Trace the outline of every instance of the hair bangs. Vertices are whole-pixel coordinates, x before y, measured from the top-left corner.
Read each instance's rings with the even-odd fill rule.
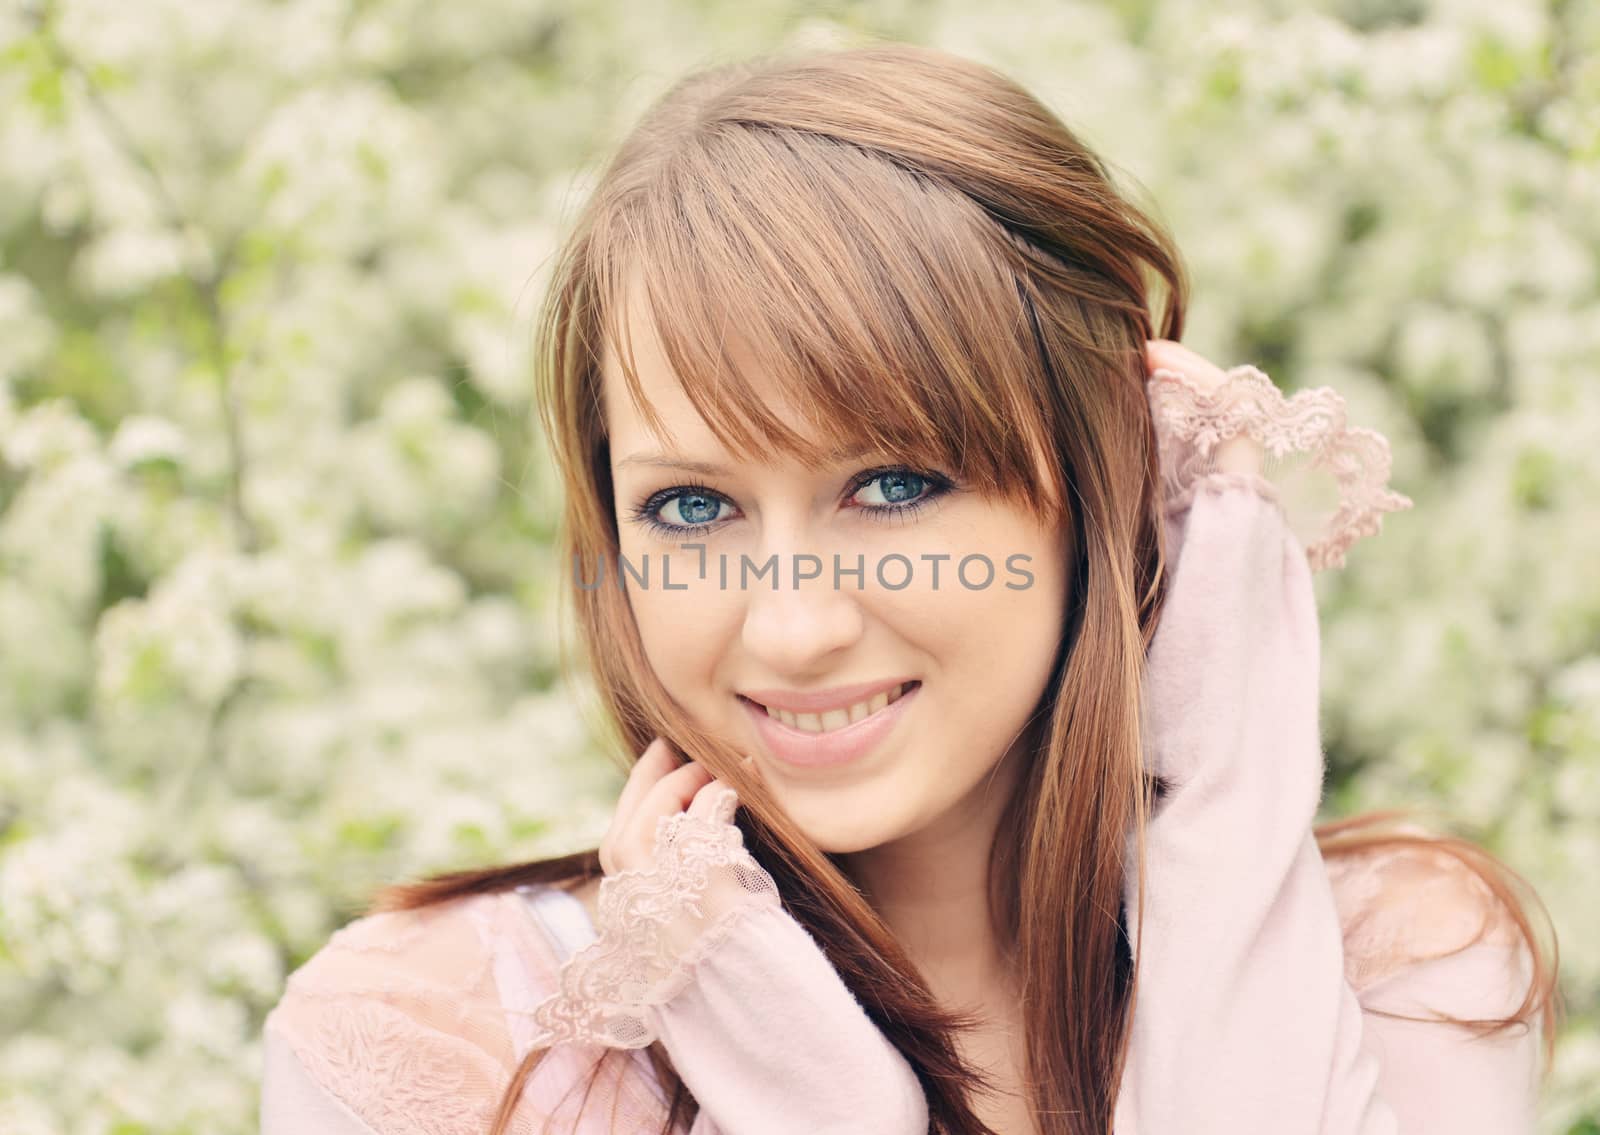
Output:
[[[675,153],[630,209],[603,256],[610,329],[628,388],[653,430],[657,425],[632,366],[628,287],[636,287],[674,375],[712,433],[735,456],[749,460],[777,453],[812,467],[828,466],[854,451],[889,453],[913,464],[936,465],[976,491],[1011,498],[1047,516],[1066,492],[1060,462],[1051,452],[1050,401],[1039,392],[1046,380],[1003,230],[966,197],[908,173],[882,155],[800,131],[725,126]]]

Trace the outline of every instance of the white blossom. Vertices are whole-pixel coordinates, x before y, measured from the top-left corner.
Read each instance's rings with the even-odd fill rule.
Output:
[[[874,31],[905,35],[902,11],[868,0],[847,21],[781,0],[732,8],[480,0],[54,0],[45,42],[29,5],[0,12],[0,591],[0,1004],[33,1007],[27,1023],[0,1031],[0,1131],[22,1135],[246,1131],[256,1122],[261,1023],[289,976],[380,884],[442,868],[552,855],[599,844],[627,766],[589,733],[599,700],[582,676],[562,677],[552,528],[565,492],[532,415],[531,326],[561,240],[611,143],[684,69],[786,43],[845,46]],[[1540,1114],[1540,1135],[1591,1131],[1600,1121],[1600,906],[1591,898],[1600,852],[1600,524],[1600,272],[1600,101],[1585,5],[1493,0],[1323,5],[1033,2],[991,8],[949,2],[920,9],[914,37],[1005,70],[1052,108],[1171,229],[1193,281],[1183,340],[1224,363],[1261,362],[1286,389],[1328,384],[1394,447],[1393,486],[1417,501],[1318,585],[1331,795],[1344,808],[1419,806],[1452,816],[1530,879],[1556,922],[1569,1015]]]

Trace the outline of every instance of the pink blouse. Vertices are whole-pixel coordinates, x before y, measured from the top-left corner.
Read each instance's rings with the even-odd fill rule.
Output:
[[[1322,858],[1311,831],[1324,777],[1319,728],[1319,630],[1311,578],[1410,500],[1386,488],[1390,452],[1381,434],[1346,426],[1342,399],[1327,386],[1285,398],[1257,368],[1238,366],[1215,391],[1172,371],[1157,371],[1147,386],[1161,444],[1174,563],[1169,600],[1150,651],[1144,706],[1147,763],[1173,785],[1146,829],[1147,886],[1131,1049],[1115,1109],[1117,1135],[1517,1135],[1534,1131],[1539,1033],[1523,1028],[1481,1039],[1449,1022],[1393,1020],[1380,1011],[1475,1018],[1506,1016],[1521,1002],[1532,962],[1508,918],[1478,878],[1443,853],[1414,848]],[[574,896],[543,885],[354,920],[294,974],[266,1023],[260,1122],[264,1135],[484,1135],[507,1082],[531,1046],[554,1046],[524,1087],[509,1132],[658,1133],[667,1101],[641,1048],[659,1038],[701,1109],[687,1135],[925,1135],[930,1117],[914,1070],[874,1025],[743,845],[731,793],[709,812],[663,819],[651,868],[607,877],[599,892],[597,926]],[[1339,501],[1321,514],[1301,505],[1288,473],[1332,474]],[[1265,464],[1245,471],[1216,460],[1219,441],[1249,435]],[[607,1048],[621,1049],[620,1076],[603,1075],[584,1102],[589,1071]],[[1124,890],[1134,922],[1135,879]]]

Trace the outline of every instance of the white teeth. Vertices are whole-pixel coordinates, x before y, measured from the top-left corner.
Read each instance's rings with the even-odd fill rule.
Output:
[[[770,716],[793,728],[812,733],[829,732],[859,721],[881,710],[901,697],[912,683],[904,683],[869,700],[853,704],[849,707],[831,710],[821,713],[796,713],[768,706],[764,707]]]
[[[830,731],[841,727],[850,723],[849,710],[833,710],[820,715],[820,728],[824,731]]]

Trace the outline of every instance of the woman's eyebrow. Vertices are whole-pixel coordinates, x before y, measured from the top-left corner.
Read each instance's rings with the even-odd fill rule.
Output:
[[[692,461],[657,452],[643,452],[631,455],[618,461],[617,465],[618,469],[629,466],[653,466],[678,468],[693,472],[711,475],[723,474],[727,471],[724,466],[714,463]]]
[[[643,451],[620,459],[617,463],[617,469],[629,466],[671,467],[705,475],[726,475],[731,471],[726,467],[716,463],[690,460],[668,453],[657,451]],[[872,446],[842,445],[836,447],[826,455],[826,461],[837,464],[856,459],[874,451]]]

